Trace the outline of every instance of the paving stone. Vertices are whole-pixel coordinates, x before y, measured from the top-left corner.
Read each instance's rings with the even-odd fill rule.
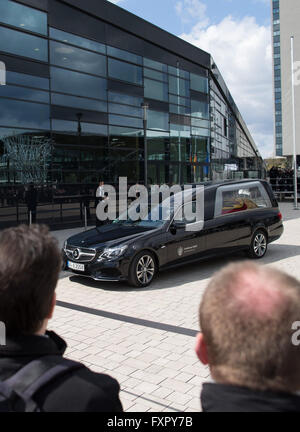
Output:
[[[179,381],[175,380],[176,379],[167,378],[162,382],[162,386],[166,387],[184,394],[185,393],[189,391],[193,386],[193,385]]]
[[[178,392],[172,392],[170,395],[166,396],[166,400],[168,400],[172,402],[178,403],[182,405],[186,405],[192,399],[191,396]]]
[[[158,389],[152,392],[151,396],[156,396],[163,399],[167,397],[167,396],[173,392],[172,390],[161,386]]]
[[[157,375],[152,374],[144,372],[145,371],[136,371],[130,375],[134,378],[140,379],[153,384],[158,384],[164,381],[164,377]]]
[[[186,404],[188,409],[194,409],[200,411],[201,407],[200,401],[200,397],[195,397],[190,400],[189,400],[187,404]]]
[[[157,385],[146,382],[141,382],[141,383],[137,385],[137,386],[133,388],[133,392],[134,391],[138,390],[143,392],[144,393],[151,393],[159,388],[159,386]]]

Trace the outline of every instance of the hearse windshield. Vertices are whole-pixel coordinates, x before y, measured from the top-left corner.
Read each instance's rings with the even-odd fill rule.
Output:
[[[168,221],[170,220],[172,215],[164,205],[160,204],[151,208],[151,205],[148,205],[148,212],[145,217],[141,217],[137,220],[132,220],[130,217],[130,212],[133,207],[129,207],[128,211],[126,211],[115,220],[114,219],[113,224],[123,225],[128,226],[142,227],[148,229],[153,229],[161,227]],[[136,213],[140,213],[140,208],[139,205],[136,209]]]

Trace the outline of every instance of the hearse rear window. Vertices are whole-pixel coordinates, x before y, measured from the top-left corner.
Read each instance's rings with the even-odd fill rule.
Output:
[[[217,189],[215,208],[215,217],[245,211],[262,208],[268,208],[272,207],[270,199],[262,184],[259,182],[251,182],[247,183],[244,183],[232,185],[222,186]]]

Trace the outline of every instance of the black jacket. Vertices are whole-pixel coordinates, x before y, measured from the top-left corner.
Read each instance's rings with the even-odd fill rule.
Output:
[[[37,206],[37,192],[35,188],[29,188],[29,189],[26,193],[25,197],[25,201],[27,205],[29,211],[35,211]]]
[[[37,403],[42,410],[48,412],[119,412],[123,411],[119,398],[119,392],[120,388],[118,382],[109,376],[104,374],[96,373],[85,367],[72,371],[48,384],[37,392],[34,398]],[[31,335],[27,336],[21,336],[13,339],[7,338],[5,346],[0,346],[0,381],[5,380],[14,374],[23,366],[35,359],[48,355],[61,357],[65,351],[67,346],[64,340],[53,332],[46,332],[48,337]]]
[[[300,396],[282,392],[262,391],[253,390],[243,387],[219,384],[215,383],[204,383],[201,398],[202,408],[204,412],[300,412]]]

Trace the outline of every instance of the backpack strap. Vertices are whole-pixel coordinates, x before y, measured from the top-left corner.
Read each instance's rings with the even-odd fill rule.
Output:
[[[8,390],[12,391],[11,394],[17,395],[26,402],[26,411],[32,411],[34,404],[32,400],[33,395],[38,392],[41,388],[57,378],[62,376],[68,372],[79,369],[84,367],[84,365],[59,356],[46,356],[32,361],[19,370],[18,372],[8,379],[3,382],[3,390],[6,389],[6,394]]]

